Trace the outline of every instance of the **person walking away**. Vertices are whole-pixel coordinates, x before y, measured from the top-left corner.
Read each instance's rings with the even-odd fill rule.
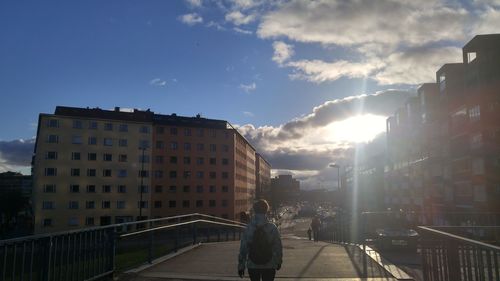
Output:
[[[316,243],[319,239],[319,232],[321,225],[321,223],[318,217],[317,216],[312,219],[311,226],[310,224],[313,234],[314,240]]]
[[[279,231],[277,227],[267,219],[266,215],[269,210],[269,205],[266,200],[260,199],[253,204],[254,216],[244,231],[240,243],[240,247],[238,259],[238,275],[243,279],[245,268],[247,268],[251,281],[273,281],[277,270],[280,270],[282,262],[282,245]]]

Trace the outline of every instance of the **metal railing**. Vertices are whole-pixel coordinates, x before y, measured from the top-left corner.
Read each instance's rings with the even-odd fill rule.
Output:
[[[131,222],[70,231],[38,235],[0,241],[0,281],[29,280],[103,280],[110,279],[118,272],[146,263],[151,263],[154,259],[176,251],[181,248],[202,242],[211,242],[235,240],[239,240],[245,224],[238,222],[202,214],[191,214],[171,217]]]
[[[435,281],[439,281],[443,280],[450,281],[459,281],[500,280],[499,267],[500,251],[500,247],[450,233],[448,232],[454,232],[462,234],[471,234],[475,239],[497,237],[498,231],[500,227],[494,226],[454,227],[450,226],[436,228],[447,230],[446,232],[435,229],[436,227],[426,227],[421,226],[417,228],[421,237],[420,242],[424,280]]]

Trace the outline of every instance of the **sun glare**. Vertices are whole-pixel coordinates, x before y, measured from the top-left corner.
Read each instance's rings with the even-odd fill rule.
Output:
[[[368,115],[362,115],[356,116],[346,119],[342,121],[336,122],[330,125],[331,138],[341,141],[347,141],[360,143],[361,142],[368,142],[374,139],[376,135],[384,131],[385,131],[386,117],[383,116],[367,114]]]

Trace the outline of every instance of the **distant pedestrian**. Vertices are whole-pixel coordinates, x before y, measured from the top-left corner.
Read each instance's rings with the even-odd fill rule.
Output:
[[[310,228],[309,227],[308,232],[307,230],[309,240],[312,240],[312,229]]]
[[[255,202],[253,206],[254,212],[254,216],[247,226],[242,236],[240,243],[240,248],[238,262],[238,275],[243,279],[245,268],[247,268],[251,281],[273,281],[277,270],[280,270],[282,262],[282,245],[280,235],[277,227],[267,219],[266,215],[269,209],[269,205],[266,200],[261,199]]]
[[[321,222],[319,218],[320,217],[315,216],[312,220],[310,227],[311,227],[313,234],[314,240],[316,243],[319,239],[319,233],[321,226]]]

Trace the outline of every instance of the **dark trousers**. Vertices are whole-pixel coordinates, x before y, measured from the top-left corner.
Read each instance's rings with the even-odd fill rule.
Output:
[[[276,271],[275,269],[269,268],[262,269],[248,268],[248,270],[249,276],[251,281],[261,281],[259,280],[266,281],[273,281],[275,277]]]

